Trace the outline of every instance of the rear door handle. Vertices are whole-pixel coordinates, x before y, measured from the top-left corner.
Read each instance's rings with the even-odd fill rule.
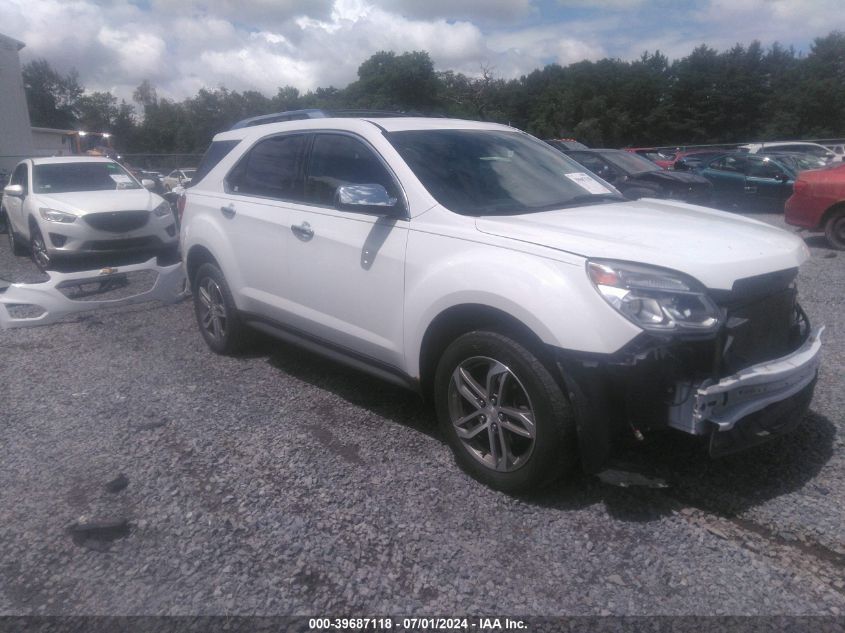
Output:
[[[229,204],[228,206],[223,206],[219,208],[223,216],[229,219],[233,218],[237,214],[233,204]]]
[[[296,236],[305,241],[309,240],[314,237],[314,232],[309,223],[304,221],[301,225],[292,225],[291,228],[292,231]]]

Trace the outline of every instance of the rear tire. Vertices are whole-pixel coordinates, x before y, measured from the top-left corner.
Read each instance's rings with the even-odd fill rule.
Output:
[[[509,336],[494,331],[474,331],[461,336],[446,349],[438,364],[434,383],[435,404],[441,429],[460,467],[477,480],[495,489],[510,493],[526,492],[551,483],[571,470],[577,462],[574,411],[552,374],[530,349]]]
[[[224,355],[232,355],[244,350],[247,345],[249,331],[240,316],[222,271],[215,264],[205,263],[200,266],[191,282],[195,312],[200,332],[210,349],[216,353]]]
[[[828,242],[834,249],[841,250],[845,250],[845,208],[832,212],[825,225],[825,235]]]

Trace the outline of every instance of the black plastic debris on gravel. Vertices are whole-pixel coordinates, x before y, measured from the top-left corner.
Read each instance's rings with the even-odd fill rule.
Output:
[[[96,521],[81,520],[69,526],[67,530],[76,545],[100,551],[106,551],[110,543],[128,536],[131,530],[131,525],[127,519],[108,519]]]
[[[134,429],[139,431],[150,430],[162,427],[166,425],[168,421],[161,419],[163,420],[158,420],[136,424],[134,425]]]
[[[104,486],[107,492],[112,493],[117,493],[123,490],[128,486],[129,482],[128,478],[124,473],[120,473],[116,478],[108,482]]]

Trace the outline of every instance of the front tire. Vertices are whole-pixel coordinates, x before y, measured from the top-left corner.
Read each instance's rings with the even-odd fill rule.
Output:
[[[7,236],[12,254],[16,256],[22,256],[26,254],[26,250],[17,238],[10,220],[6,217],[7,225]]]
[[[37,225],[33,225],[30,230],[30,236],[29,247],[32,260],[41,272],[46,272],[52,267],[54,263],[47,249],[46,243],[42,233]]]
[[[201,333],[208,346],[216,353],[226,355],[236,354],[244,349],[247,343],[248,329],[241,319],[222,271],[214,264],[206,263],[201,265],[192,281],[193,300],[197,322]]]
[[[828,242],[834,249],[841,250],[845,250],[845,209],[841,209],[832,213],[825,224],[825,235]]]
[[[437,367],[434,387],[436,408],[441,429],[460,467],[474,478],[495,489],[510,493],[519,493],[539,488],[560,478],[574,466],[576,461],[576,443],[574,411],[554,377],[531,350],[513,338],[494,331],[474,331],[459,337],[446,349]]]

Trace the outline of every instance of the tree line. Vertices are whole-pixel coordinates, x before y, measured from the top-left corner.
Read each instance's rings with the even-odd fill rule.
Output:
[[[685,57],[670,61],[662,52],[644,53],[635,62],[609,58],[566,65],[551,64],[513,80],[497,79],[494,68],[481,68],[477,76],[435,69],[428,52],[378,52],[362,63],[356,80],[344,88],[326,87],[303,93],[291,86],[280,87],[273,97],[251,90],[240,92],[221,87],[201,90],[194,96],[180,101],[159,97],[154,86],[145,80],[135,89],[131,103],[106,92],[85,92],[75,71],[63,75],[42,58],[25,64],[22,71],[33,126],[112,132],[118,150],[125,153],[202,153],[213,136],[243,118],[273,112],[308,108],[389,110],[443,115],[506,123],[543,138],[572,137],[594,147],[723,143],[756,140],[840,137],[845,135],[845,34],[837,31],[815,39],[806,55],[777,44],[765,48],[757,41],[721,52],[702,44]]]

